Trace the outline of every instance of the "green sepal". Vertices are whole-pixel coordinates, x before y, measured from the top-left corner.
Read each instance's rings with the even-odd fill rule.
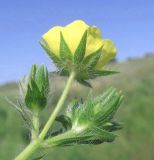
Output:
[[[106,99],[107,100],[111,92],[112,93],[114,91],[115,91],[117,90],[113,87],[111,87],[108,89],[102,94],[94,98],[94,104],[96,104],[100,102],[105,100]]]
[[[75,131],[76,130],[71,130],[60,135],[53,137],[49,139],[45,142],[48,147],[51,145],[52,146],[70,146],[84,144],[100,144],[104,142],[112,142],[115,138],[116,136],[113,134],[104,130],[95,128],[90,128],[92,129],[87,129],[81,132],[80,133]]]
[[[103,76],[107,76],[119,73],[120,72],[115,71],[101,70],[91,70],[93,71],[89,71],[89,78],[92,79],[96,78],[97,77]]]
[[[85,80],[80,79],[76,81],[80,82],[79,83],[87,87],[92,88],[92,85],[90,84],[91,83]]]
[[[36,76],[35,77],[35,81],[37,85],[38,89],[39,87],[40,92],[45,88],[47,84],[46,83],[46,74],[45,76],[46,72],[45,74],[44,64],[43,66],[42,64],[37,72]]]
[[[72,58],[72,54],[66,42],[65,41],[64,37],[63,36],[61,32],[60,35],[60,55],[61,59],[67,61],[67,60],[71,60]]]
[[[87,134],[84,132],[91,132],[90,134],[93,136],[89,139],[81,141],[81,143],[79,140],[79,144],[91,144],[95,145],[100,144],[106,142],[113,142],[116,136],[116,135],[113,134],[113,133],[105,131],[105,130],[97,128],[93,127],[95,128],[90,129],[90,130],[88,129],[83,132],[83,134]]]
[[[93,53],[84,58],[83,62],[82,62],[85,66],[86,64],[86,68],[91,69],[93,69],[96,65],[97,64],[102,53],[101,54],[102,49],[102,45],[100,48]]]
[[[61,128],[52,132],[52,130],[49,130],[45,137],[45,139],[47,139],[51,137],[56,136],[63,133],[63,128]]]
[[[103,125],[103,129],[106,130],[110,132],[122,129],[123,127],[123,123],[113,122],[109,122]]]
[[[69,117],[65,115],[61,115],[57,117],[56,118],[55,120],[61,123],[65,129],[66,130],[72,127],[72,125],[71,121]]]
[[[91,89],[92,86],[88,80],[98,78],[96,77],[104,76],[108,76],[110,75],[120,73],[115,71],[101,70],[92,70],[87,68],[83,65],[82,64],[80,68],[79,66],[76,70],[75,69],[76,75],[75,79],[81,84],[87,87],[90,87]],[[60,70],[56,73],[59,73],[60,76],[69,76],[70,72],[70,71],[65,68],[64,68]]]
[[[46,52],[48,55],[52,60],[55,65],[59,68],[61,68],[62,61],[61,60],[57,55],[53,53],[49,47],[45,44],[41,42],[39,42],[39,43]]]
[[[36,72],[37,68],[37,65],[35,64],[33,64],[31,68],[29,79],[30,80],[34,79],[35,77]]]
[[[77,48],[74,54],[74,63],[78,64],[79,63],[82,61],[85,55],[86,49],[87,35],[87,30],[86,30],[83,35]]]
[[[31,87],[29,84],[28,87],[27,92],[25,98],[25,103],[27,107],[31,110],[35,112],[36,111],[41,111],[43,109],[47,102],[46,99],[45,95],[42,94],[36,84],[34,80],[31,80]]]
[[[46,154],[42,154],[44,155],[41,155],[35,158],[31,159],[32,160],[42,160],[42,158],[46,156]]]
[[[121,104],[123,97],[120,93],[115,92],[110,96],[109,94],[108,99],[109,100],[103,103],[102,104],[103,107],[102,110],[98,111],[98,113],[96,115],[96,120],[95,118],[96,123],[100,123],[101,124],[106,122],[111,121],[115,113],[119,107],[120,103]]]
[[[69,76],[70,74],[68,70],[62,69],[57,72],[60,76]]]
[[[72,124],[73,122],[74,124],[74,122],[76,118],[76,113],[77,109],[79,106],[80,105],[77,99],[73,99],[69,104],[67,109],[66,112],[66,116],[70,118]]]
[[[49,75],[47,67],[46,66],[45,73],[45,77],[44,88],[43,88],[45,96],[46,95],[48,95],[50,86],[49,85]]]

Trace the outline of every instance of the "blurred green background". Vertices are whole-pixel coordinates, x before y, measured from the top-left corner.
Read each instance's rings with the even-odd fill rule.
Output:
[[[44,159],[49,160],[153,160],[154,158],[154,107],[154,55],[146,55],[145,57],[136,59],[128,59],[127,61],[119,63],[115,62],[106,67],[109,69],[111,68],[121,72],[120,74],[108,77],[104,77],[96,79],[91,82],[94,88],[93,93],[95,96],[101,93],[110,86],[113,86],[123,91],[125,98],[115,118],[119,121],[124,123],[124,127],[122,130],[115,132],[118,136],[113,143],[104,143],[100,145],[93,146],[89,145],[61,148],[55,148],[51,149]],[[14,158],[23,148],[27,143],[28,145],[30,135],[29,134],[28,129],[26,129],[21,117],[17,112],[5,99],[5,96],[15,102],[19,94],[18,89],[18,84],[14,82],[0,86],[0,156],[0,160],[10,160]],[[50,81],[51,86],[50,103],[47,108],[48,112],[44,111],[41,116],[42,116],[42,122],[45,122],[50,112],[53,108],[57,101],[66,82],[66,79],[60,77],[52,76]],[[73,97],[84,97],[89,94],[90,89],[82,86],[75,82],[72,87],[71,91],[69,94],[66,104]]]

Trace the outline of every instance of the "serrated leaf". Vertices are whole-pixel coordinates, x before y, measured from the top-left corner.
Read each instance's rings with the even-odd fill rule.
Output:
[[[87,68],[90,69],[94,68],[96,65],[102,53],[101,54],[102,49],[102,45],[100,48],[93,53],[89,55],[83,60],[83,64],[86,65]]]
[[[72,124],[70,118],[64,115],[61,115],[57,117],[56,118],[55,120],[61,123],[66,130],[72,127]]]
[[[72,54],[63,36],[61,32],[60,34],[60,54],[61,58],[65,60],[70,59],[71,61],[72,57]]]
[[[46,52],[48,55],[57,66],[58,68],[60,66],[62,62],[60,58],[50,50],[50,48],[46,45],[40,42],[39,43]]]
[[[77,48],[74,54],[74,62],[76,63],[80,63],[83,59],[85,55],[86,48],[87,36],[87,30],[86,30],[83,35]]]

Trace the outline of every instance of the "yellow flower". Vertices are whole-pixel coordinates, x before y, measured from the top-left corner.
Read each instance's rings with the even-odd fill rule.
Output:
[[[77,20],[69,24],[64,27],[58,26],[56,26],[52,28],[46,33],[42,36],[42,37],[44,41],[48,46],[53,53],[58,56],[60,55],[60,34],[61,32],[63,36],[65,41],[67,44],[73,56],[78,46],[85,31],[87,31],[87,39],[86,46],[85,57],[93,53],[99,49],[102,45],[102,53],[98,62],[96,65],[97,70],[98,69],[101,69],[106,63],[116,55],[116,49],[114,45],[111,40],[106,39],[102,39],[102,36],[100,30],[95,26],[90,27],[87,24],[80,20]]]
[[[117,73],[118,72],[113,71],[109,71],[104,69],[105,64],[110,60],[116,55],[116,50],[115,46],[111,40],[107,39],[103,39],[100,30],[95,26],[89,26],[84,22],[80,20],[77,20],[63,27],[61,26],[56,26],[52,28],[46,33],[42,36],[43,42],[44,43],[40,43],[43,48],[47,53],[57,67],[58,71],[59,74],[63,76],[69,76],[73,71],[75,74],[75,78],[78,82],[82,84],[90,87],[91,86],[89,82],[88,81],[89,79],[93,79],[100,76],[105,76]]]

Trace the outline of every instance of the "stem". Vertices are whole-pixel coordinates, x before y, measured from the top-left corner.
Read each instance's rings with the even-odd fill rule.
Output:
[[[27,146],[15,159],[16,160],[25,160],[38,149],[41,145],[41,144],[49,129],[53,123],[58,113],[62,107],[65,101],[67,96],[72,83],[75,77],[75,73],[73,70],[70,75],[64,90],[58,102],[56,107],[55,108],[55,109],[49,118],[43,129],[37,139],[36,139]],[[34,127],[38,128],[38,115],[36,119],[36,116],[33,120],[33,123]]]
[[[37,140],[34,141],[27,146],[15,159],[16,160],[26,160],[32,153],[33,155],[33,152],[37,150],[40,146],[41,142],[38,138]]]
[[[38,138],[39,132],[39,116],[38,118],[39,113],[37,111],[35,114],[34,112],[33,119],[33,123],[32,136],[32,140],[34,140]]]
[[[73,71],[72,71],[66,85],[64,90],[56,107],[55,108],[55,109],[51,115],[49,119],[43,129],[39,136],[40,139],[43,140],[47,133],[49,129],[53,123],[58,113],[62,107],[68,94],[70,88],[75,76],[75,72]]]

